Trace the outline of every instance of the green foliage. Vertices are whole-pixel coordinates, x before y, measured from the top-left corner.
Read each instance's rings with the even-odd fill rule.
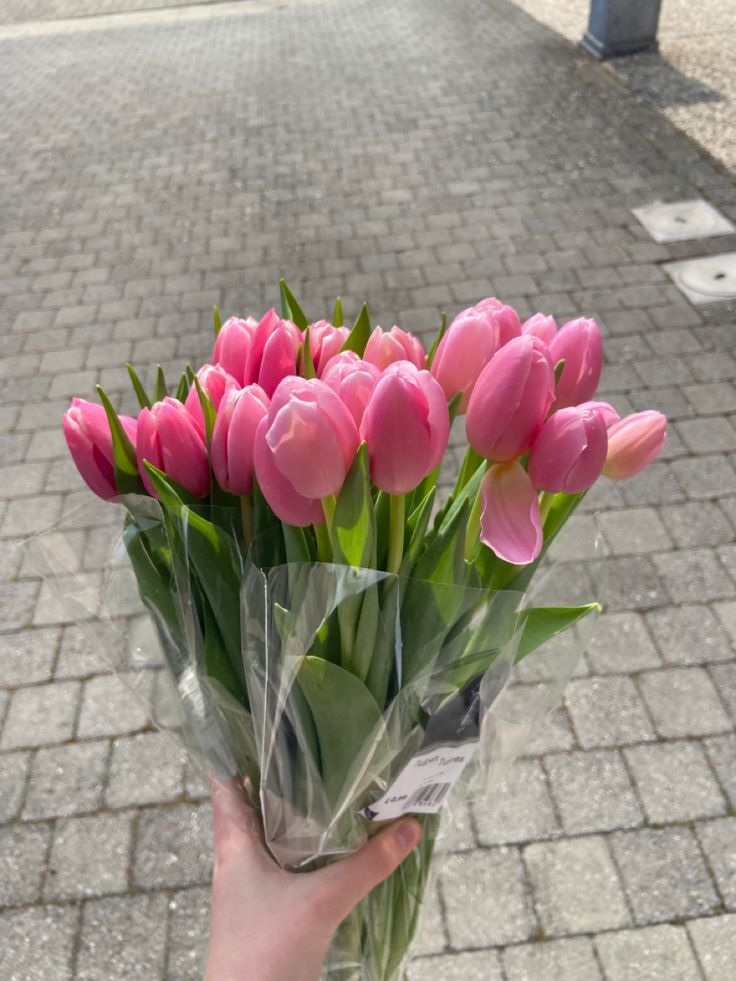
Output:
[[[353,351],[362,357],[371,332],[370,320],[367,305],[364,303],[354,324],[346,340],[341,349],[341,352],[349,351]]]

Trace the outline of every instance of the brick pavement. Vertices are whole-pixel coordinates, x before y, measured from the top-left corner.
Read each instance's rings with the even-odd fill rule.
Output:
[[[632,483],[597,490],[576,522],[581,556],[598,507],[611,581],[608,612],[559,708],[492,804],[471,807],[437,886],[413,979],[724,980],[734,974],[736,924],[736,546],[734,305],[689,306],[659,268],[665,260],[736,247],[732,238],[655,246],[629,210],[652,200],[704,195],[735,219],[734,179],[596,66],[504,0],[342,0],[311,3],[261,3],[250,11],[176,26],[154,11],[143,24],[0,41],[0,371],[3,381],[0,505],[0,943],[7,979],[196,979],[205,940],[210,816],[203,783],[149,725],[142,711],[30,572],[14,543],[89,499],[66,458],[58,420],[71,394],[89,395],[97,381],[122,398],[125,359],[174,367],[205,354],[213,299],[227,312],[265,310],[281,272],[312,312],[341,292],[350,311],[366,296],[377,320],[425,331],[435,325],[441,304],[450,312],[493,291],[526,313],[594,314],[607,336],[603,390],[621,410],[658,406],[673,419],[665,458]],[[91,508],[78,542],[94,588],[110,524]]]

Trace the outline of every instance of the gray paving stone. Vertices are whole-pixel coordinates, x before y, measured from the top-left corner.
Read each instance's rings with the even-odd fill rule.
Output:
[[[657,572],[650,556],[626,556],[606,559],[606,608],[611,611],[628,610],[643,610],[662,605],[669,601],[669,594],[665,588],[665,579]],[[675,552],[654,557],[669,560]]]
[[[417,957],[442,953],[447,947],[447,938],[440,905],[438,888],[435,881],[430,887],[425,894],[418,930],[412,946],[412,952]]]
[[[41,906],[0,913],[0,946],[3,952],[3,967],[7,981],[71,981],[74,941],[78,926],[79,912],[72,906]]]
[[[633,479],[626,481],[622,484],[622,493],[627,503],[634,505],[657,505],[676,502],[684,500],[685,495],[669,464],[656,462]]]
[[[736,432],[725,417],[711,417],[706,419],[695,419],[683,421],[677,424],[677,430],[690,451],[696,454],[704,454],[721,451],[727,453],[736,449]]]
[[[588,833],[634,827],[643,823],[643,815],[625,767],[617,751],[599,750],[547,756],[543,762],[549,775],[553,795],[560,813],[565,834]]]
[[[49,628],[40,630],[28,630],[0,636],[0,685],[11,687],[47,681],[51,678],[53,664],[55,659],[59,633],[57,629]]]
[[[19,813],[26,790],[27,777],[30,767],[31,757],[29,752],[0,753],[0,823],[6,823],[15,818]]]
[[[730,524],[717,504],[703,501],[693,502],[663,507],[661,511],[662,520],[675,544],[684,548],[701,546],[715,546],[731,538],[733,533]]]
[[[0,629],[9,631],[19,629],[30,625],[39,589],[39,583],[32,581],[21,581],[7,584],[0,582]],[[16,570],[20,560],[20,552],[16,555],[11,552],[8,558],[13,564],[12,568]]]
[[[505,778],[494,790],[490,798],[471,805],[479,843],[483,845],[506,844],[548,838],[558,830],[558,825],[554,812],[545,775],[540,763],[534,760],[520,760],[512,765]]]
[[[696,981],[700,975],[685,929],[680,926],[661,925],[635,930],[629,930],[600,935],[595,941],[597,951],[607,977],[619,981]]]
[[[0,907],[23,905],[35,902],[40,896],[50,832],[48,826],[41,824],[17,825],[0,829]]]
[[[736,725],[736,662],[731,662],[715,665],[710,668],[710,672],[721,700],[725,706],[732,720]]]
[[[640,689],[659,733],[665,737],[701,736],[727,731],[730,727],[730,723],[718,697],[715,687],[704,668],[673,668],[642,675],[639,681]]]
[[[729,638],[712,610],[708,607],[700,605],[687,605],[680,607],[666,607],[646,614],[646,622],[656,641],[665,663],[686,665],[701,664],[732,659],[733,651]]]
[[[736,962],[736,914],[692,920],[686,925],[707,981],[731,981],[733,974],[733,967]]]
[[[204,971],[204,965],[209,932],[210,897],[208,889],[195,888],[176,892],[169,901],[169,932],[166,977],[167,981],[201,981]]]
[[[104,797],[110,807],[122,807],[174,800],[182,794],[184,756],[181,747],[177,745],[172,737],[163,733],[144,733],[137,735],[114,740],[108,784]]]
[[[141,888],[173,888],[197,885],[208,882],[211,874],[211,811],[208,803],[195,804],[180,804],[165,810],[150,809],[141,813],[135,850],[133,872],[134,883]]]
[[[688,497],[693,500],[716,498],[724,494],[736,494],[736,474],[727,459],[722,456],[715,455],[696,459],[675,460],[671,465],[672,472]]]
[[[719,906],[719,900],[691,830],[675,827],[658,830],[652,829],[614,833],[609,840],[637,924],[643,925],[687,917],[699,916],[713,911]]]
[[[606,512],[599,515],[598,521],[605,537],[614,555],[647,554],[653,551],[671,549],[672,543],[654,508],[629,508],[624,510]]]
[[[450,943],[457,948],[500,945],[529,939],[535,933],[536,923],[524,882],[524,873],[518,850],[507,848],[499,848],[488,851],[462,853],[450,855],[440,873],[439,884]],[[483,900],[490,895],[503,896],[503,902],[489,907]]]
[[[736,911],[736,817],[732,816],[697,825],[697,831],[707,859],[715,877],[716,883],[726,908],[732,912]]]
[[[79,685],[73,682],[66,682],[19,689],[13,694],[0,741],[2,748],[27,747],[62,742],[71,737],[79,698]]]
[[[145,705],[131,687],[144,698],[150,698],[153,680],[149,672],[134,673],[129,672],[125,674],[100,676],[93,678],[85,683],[79,720],[77,727],[77,735],[83,738],[102,736],[110,736],[134,732],[144,727],[148,719],[148,713]]]
[[[700,745],[687,742],[674,742],[628,748],[623,751],[634,778],[649,822],[656,824],[693,820],[698,818],[719,816],[725,813],[727,805],[708,764],[704,751]]]
[[[109,650],[114,641],[112,630],[106,629],[101,625],[95,625],[94,635],[83,625],[71,625],[63,627],[58,659],[55,669],[55,677],[60,678],[82,678],[90,675],[110,672],[110,661],[105,652]],[[96,639],[99,635],[100,643]]]
[[[736,587],[724,571],[713,552],[705,549],[693,549],[683,551],[657,555],[653,556],[653,560],[673,600],[682,603],[696,603],[733,597]]]
[[[80,981],[94,981],[102,977],[114,981],[125,981],[137,977],[160,981],[164,976],[167,898],[156,894],[127,897],[114,897],[88,901],[84,907],[82,928],[77,963],[76,978]]]
[[[597,678],[575,680],[568,685],[565,694],[565,699],[580,745],[584,748],[614,746],[654,739],[654,733],[643,704],[632,680],[621,675]]]
[[[39,749],[33,760],[23,814],[24,819],[49,818],[96,810],[101,802],[110,749],[106,740]]]
[[[555,842],[528,845],[524,851],[524,860],[532,883],[541,924],[547,936],[584,933],[629,925],[630,920],[622,890],[605,841],[599,837],[586,837]]]
[[[104,814],[70,818],[57,824],[52,845],[44,893],[45,899],[72,899],[98,896],[126,891],[128,884],[128,867],[132,828],[131,814]]]
[[[710,761],[715,771],[721,786],[725,793],[732,807],[736,807],[736,734],[722,735],[703,740]]]
[[[598,674],[627,673],[660,666],[661,661],[640,613],[611,613],[600,616],[586,648],[586,657],[593,671]]]
[[[596,961],[591,940],[582,937],[556,940],[551,942],[520,945],[508,947],[503,953],[503,964],[507,981],[593,981],[602,981],[602,975]]]
[[[450,956],[430,957],[419,958],[411,963],[408,975],[409,981],[436,981],[441,978],[445,981],[503,981],[497,952],[488,950],[455,954]]]

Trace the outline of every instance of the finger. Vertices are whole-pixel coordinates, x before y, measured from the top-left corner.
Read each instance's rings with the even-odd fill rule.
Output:
[[[210,771],[208,774],[211,790],[214,830],[215,848],[216,854],[221,852],[226,845],[236,842],[243,844],[261,842],[260,828],[257,815],[247,802],[242,786],[236,778],[223,782],[218,781]]]
[[[391,874],[420,842],[422,835],[422,826],[416,818],[408,817],[403,819],[375,835],[357,852],[313,874],[321,894],[321,899],[339,922],[377,885]]]

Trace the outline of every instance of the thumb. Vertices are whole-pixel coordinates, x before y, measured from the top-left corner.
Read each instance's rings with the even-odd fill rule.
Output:
[[[327,910],[333,912],[336,922],[342,921],[358,903],[376,886],[391,874],[420,842],[422,835],[422,826],[416,818],[408,817],[378,832],[357,852],[313,874],[317,882]]]

